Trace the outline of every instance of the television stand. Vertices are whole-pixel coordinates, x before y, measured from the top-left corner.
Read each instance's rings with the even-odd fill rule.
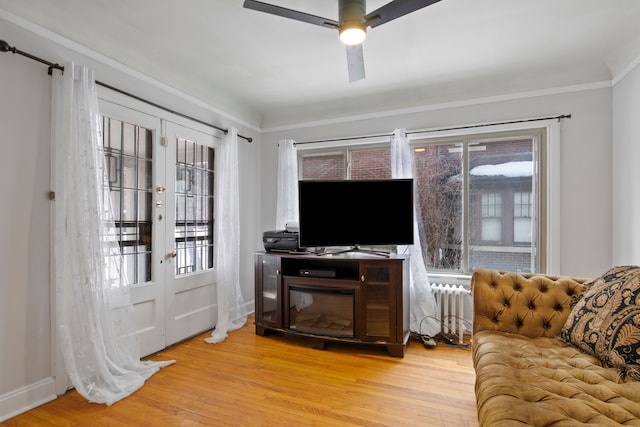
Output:
[[[390,252],[386,251],[381,251],[369,249],[363,249],[358,245],[354,245],[352,248],[341,250],[326,252],[316,254],[319,256],[332,255],[344,254],[349,253],[362,253],[380,256],[386,257],[390,257]]]
[[[338,255],[331,257],[319,257],[315,254],[299,255],[260,252],[255,254],[255,322],[256,334],[262,336],[272,331],[305,338],[318,344],[319,349],[329,342],[362,344],[374,346],[385,346],[392,357],[403,357],[409,341],[409,256],[395,254],[382,258],[359,255]]]

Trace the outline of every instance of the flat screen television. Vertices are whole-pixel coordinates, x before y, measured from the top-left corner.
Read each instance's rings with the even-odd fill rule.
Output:
[[[385,179],[382,180],[299,180],[299,245],[306,248],[349,247],[357,249],[361,246],[369,247],[414,244],[413,221],[413,179]]]

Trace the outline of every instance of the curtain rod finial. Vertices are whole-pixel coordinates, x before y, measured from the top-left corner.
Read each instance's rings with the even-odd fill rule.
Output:
[[[2,40],[0,40],[0,52],[7,52],[11,51],[12,48],[11,47],[6,41]]]

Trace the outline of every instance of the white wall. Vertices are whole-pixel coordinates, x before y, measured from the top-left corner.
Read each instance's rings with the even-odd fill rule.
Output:
[[[262,137],[263,152],[262,177],[262,215],[261,231],[273,229],[275,222],[275,182],[277,163],[277,144],[279,140],[289,138],[299,141],[388,133],[397,128],[405,128],[409,131],[430,128],[568,114],[573,117],[562,121],[561,178],[560,270],[553,273],[589,277],[601,274],[611,266],[611,156],[612,114],[611,89],[604,84],[593,87],[556,94],[524,97],[520,99],[477,101],[464,106],[454,106],[383,117],[347,119],[343,122],[327,125],[312,125],[281,131],[265,132]]]
[[[614,110],[613,121],[614,130],[613,135],[613,201],[613,253],[612,257],[614,265],[640,265],[640,64],[615,85],[613,92],[613,106]]]
[[[12,53],[1,53],[0,58],[0,78],[3,87],[0,93],[0,136],[2,140],[2,155],[0,159],[0,187],[2,191],[3,207],[0,211],[0,323],[0,421],[54,398],[51,312],[50,307],[50,202],[48,198],[51,159],[49,146],[51,81],[45,65]],[[241,250],[240,289],[249,307],[253,311],[254,291],[254,269],[253,252],[261,248],[259,225],[260,173],[260,134],[243,122],[163,85],[96,54],[48,34],[43,30],[4,19],[0,8],[0,38],[21,50],[60,64],[70,60],[89,66],[96,71],[96,79],[169,108],[224,128],[236,127],[241,135],[255,138],[253,144],[239,138],[239,163]]]
[[[0,57],[0,81],[4,82],[0,102],[0,134],[2,149],[0,160],[0,192],[3,202],[0,211],[0,326],[0,421],[3,419],[3,409],[9,405],[1,396],[12,391],[29,389],[29,393],[38,395],[37,400],[52,398],[52,382],[47,380],[51,375],[51,350],[49,257],[50,231],[49,221],[50,203],[48,199],[49,181],[49,123],[50,85],[46,70],[39,66],[27,66],[26,61]]]

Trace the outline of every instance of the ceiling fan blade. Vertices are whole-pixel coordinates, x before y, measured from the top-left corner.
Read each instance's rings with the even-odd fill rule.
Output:
[[[329,28],[336,29],[340,27],[339,22],[329,19],[286,8],[254,0],[245,0],[243,6],[245,8],[263,12],[275,15],[300,21]]]
[[[367,25],[373,28],[400,17],[440,1],[441,0],[395,0],[388,3],[374,11],[366,15],[365,18]]]
[[[349,77],[349,82],[354,82],[365,78],[365,72],[364,63],[362,43],[357,45],[350,45],[346,46],[347,60],[348,69]]]

